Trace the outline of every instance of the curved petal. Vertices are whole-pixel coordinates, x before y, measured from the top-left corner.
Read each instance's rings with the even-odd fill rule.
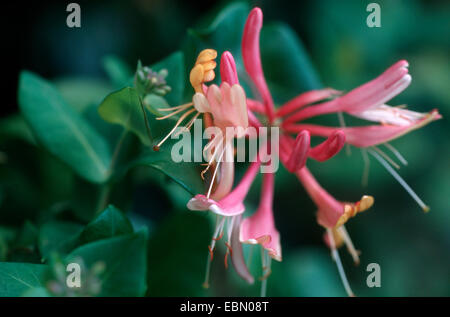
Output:
[[[234,59],[232,55],[229,51],[226,51],[222,54],[221,59],[220,65],[221,81],[226,82],[230,85],[239,84],[239,82],[235,63]]]
[[[255,8],[250,12],[245,25],[242,41],[242,53],[244,65],[247,72],[254,83],[264,101],[267,117],[268,115],[270,122],[274,116],[274,109],[273,100],[268,88],[263,72],[260,54],[259,40],[260,38],[260,32],[263,22],[263,15],[260,8]]]
[[[242,278],[250,284],[254,284],[254,278],[249,271],[244,258],[242,244],[239,238],[240,233],[241,219],[242,215],[237,215],[233,223],[233,227],[231,233],[230,242],[232,251],[231,258],[233,266],[237,273]]]
[[[308,131],[304,130],[299,133],[293,143],[291,152],[289,158],[286,163],[286,167],[292,174],[305,166],[308,155],[310,148],[310,135]]]
[[[369,147],[385,143],[402,136],[412,131],[420,128],[433,121],[441,118],[441,116],[435,109],[429,113],[427,113],[419,120],[412,122],[408,125],[399,126],[391,125],[375,125],[356,127],[347,127],[343,128],[329,127],[311,124],[302,124],[288,125],[283,127],[286,132],[297,133],[303,130],[308,130],[313,135],[328,137],[332,135],[337,128],[344,132],[346,138],[346,142],[357,147]]]
[[[325,190],[321,186],[307,168],[305,167],[296,173],[297,176],[318,208],[317,216],[317,220],[319,224],[326,228],[331,228],[338,227],[344,224],[349,218],[353,217],[358,213],[366,210],[371,207],[374,201],[373,197],[369,196],[363,196],[361,200],[355,203],[345,203],[338,201]]]
[[[336,112],[346,112],[357,117],[363,111],[380,106],[399,94],[408,87],[411,81],[411,77],[408,73],[408,62],[401,60],[389,68],[382,74],[373,80],[354,89],[348,93],[333,100],[320,104],[307,107],[286,118],[285,123],[287,124],[313,117],[319,115]]]
[[[309,153],[308,153],[310,157],[318,161],[325,161],[329,159],[338,153],[342,148],[345,144],[345,133],[341,130],[336,130],[323,142],[315,147],[310,149]]]
[[[275,227],[272,208],[274,187],[274,173],[268,173],[264,175],[260,204],[258,210],[250,217],[243,220],[240,230],[240,240],[242,243],[261,244],[268,252],[270,256],[278,261],[282,259],[281,253],[280,236]]]
[[[325,89],[306,91],[308,92],[303,93],[292,99],[280,107],[276,113],[276,117],[282,117],[291,113],[307,105],[341,94],[341,92],[330,88],[325,88]]]

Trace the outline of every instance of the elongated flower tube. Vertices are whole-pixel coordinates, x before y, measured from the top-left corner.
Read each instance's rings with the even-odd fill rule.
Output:
[[[204,195],[200,194],[197,195],[189,201],[187,205],[188,209],[202,211],[209,210],[219,215],[226,216],[235,216],[241,214],[245,211],[245,207],[243,203],[252,183],[258,172],[261,162],[258,160],[250,164],[250,166],[240,182],[231,192],[222,199],[218,201],[211,199]]]
[[[344,203],[338,201],[322,188],[306,167],[295,173],[318,208],[317,219],[319,224],[326,228],[333,228],[338,227],[347,222],[349,218],[353,217],[358,213],[365,211],[373,205],[374,200],[372,196],[363,196],[360,201],[353,203]]]
[[[245,25],[242,40],[242,54],[245,68],[259,92],[264,102],[267,117],[271,122],[274,117],[274,105],[273,100],[268,88],[264,75],[260,56],[259,41],[260,31],[262,27],[263,15],[260,8],[254,8],[249,15]]]
[[[230,238],[230,242],[232,253],[231,257],[233,266],[240,277],[244,279],[247,283],[252,284],[254,283],[254,278],[251,274],[245,262],[245,257],[244,259],[242,244],[240,240],[241,225],[242,219],[242,215],[237,215],[239,216],[234,217],[234,223],[232,229]]]
[[[293,124],[285,126],[284,130],[291,133],[297,133],[306,130],[313,135],[325,137],[329,137],[338,129],[342,130],[346,138],[346,142],[357,147],[368,147],[386,143],[402,136],[414,130],[418,129],[435,120],[441,117],[437,111],[438,110],[434,110],[426,114],[419,114],[415,116],[410,116],[409,124],[394,125],[392,124],[374,125],[355,127],[345,127],[341,128],[333,127],[328,127],[311,124]]]
[[[249,166],[241,181],[233,189],[234,164],[220,163],[220,157],[234,158],[233,154],[224,150],[233,138],[251,136],[248,127],[279,127],[279,133],[252,132],[251,137],[263,142],[266,149],[271,150],[273,138],[280,134],[279,150],[269,154],[278,156],[288,171],[296,175],[317,208],[317,223],[326,230],[324,240],[329,247],[345,289],[349,296],[354,296],[348,282],[337,249],[344,244],[352,256],[355,263],[359,263],[359,253],[355,248],[345,227],[349,219],[370,208],[375,199],[367,194],[355,203],[337,200],[322,187],[308,169],[308,158],[321,162],[331,159],[347,144],[368,149],[361,152],[374,156],[425,210],[429,209],[392,168],[398,165],[376,146],[384,143],[402,163],[407,162],[388,142],[442,117],[436,109],[426,113],[420,113],[400,107],[393,107],[386,104],[408,87],[412,79],[408,72],[409,62],[401,60],[388,68],[379,76],[345,94],[331,88],[303,92],[276,109],[263,72],[259,43],[263,20],[262,9],[254,8],[250,13],[244,27],[242,39],[242,58],[245,69],[251,81],[250,85],[255,96],[248,98],[240,84],[233,56],[227,51],[222,54],[220,66],[222,84],[206,86],[214,77],[213,69],[216,65],[212,62],[216,56],[213,51],[206,51],[198,58],[189,78],[195,91],[192,105],[181,107],[173,110],[181,112],[187,109],[211,116],[211,124],[221,131],[229,127],[245,127],[242,132],[237,131],[230,136],[212,138],[206,147],[213,150],[208,167],[217,162],[207,194],[198,194],[187,203],[190,210],[209,210],[217,215],[217,223],[209,249],[207,278],[215,244],[222,236],[224,225],[228,222],[228,238],[225,265],[229,254],[238,274],[249,283],[253,283],[254,278],[246,266],[242,250],[242,242],[262,245],[263,255],[264,277],[270,273],[270,260],[267,264],[267,254],[277,260],[281,260],[281,248],[280,235],[274,223],[274,170],[264,175],[259,207],[253,215],[241,221],[242,215],[245,209],[244,200],[257,174],[261,164],[260,158]],[[302,122],[304,120],[330,113],[339,114],[340,127],[331,127]],[[343,113],[380,124],[364,126],[345,126]],[[324,138],[318,145],[311,147],[311,139]],[[262,278],[262,295],[265,294],[266,277]],[[216,175],[219,180],[217,185],[213,186]]]
[[[333,97],[333,96],[337,96],[341,94],[341,92],[331,88],[327,88],[319,90],[314,90],[303,93],[289,101],[277,110],[276,115],[278,117],[282,117],[292,113],[293,112],[311,104],[317,102]]]
[[[275,226],[272,207],[273,203],[274,187],[274,173],[266,173],[263,177],[263,183],[260,203],[257,211],[250,217],[243,220],[240,231],[240,241],[243,243],[256,244],[260,244],[263,248],[267,250],[269,255],[274,259],[280,262],[282,258],[281,254],[280,235]]]
[[[411,77],[408,73],[408,63],[403,60],[393,65],[377,78],[355,89],[344,95],[330,101],[307,107],[286,118],[284,122],[285,126],[290,123],[309,118],[313,116],[336,112],[346,112],[355,116],[364,116],[364,111],[376,109],[377,107],[381,106],[407,88],[411,81]]]

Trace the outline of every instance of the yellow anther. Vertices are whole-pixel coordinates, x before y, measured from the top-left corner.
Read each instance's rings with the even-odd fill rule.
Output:
[[[190,73],[190,82],[192,86],[196,92],[202,92],[202,87],[204,72],[203,66],[199,64],[193,67]]]
[[[214,70],[210,70],[204,73],[203,81],[206,82],[212,81],[215,77],[215,73]]]
[[[217,51],[213,49],[203,49],[199,54],[196,61],[196,64],[204,63],[210,61],[214,60],[217,56]]]
[[[202,65],[205,72],[212,70],[214,70],[217,65],[217,63],[213,60],[214,61],[209,61],[204,63],[198,64],[201,65]]]
[[[347,222],[349,218],[354,217],[357,213],[362,212],[368,209],[372,206],[374,202],[374,198],[372,196],[364,195],[361,199],[361,200],[354,204],[347,203],[344,207],[344,213],[339,219],[336,225],[336,228],[339,227]]]
[[[202,83],[211,81],[215,78],[215,74],[214,70],[217,64],[214,60],[217,56],[217,52],[212,49],[206,49],[201,51],[198,56],[195,65],[192,69],[190,73],[190,80],[191,84],[196,92],[203,93],[202,87]]]

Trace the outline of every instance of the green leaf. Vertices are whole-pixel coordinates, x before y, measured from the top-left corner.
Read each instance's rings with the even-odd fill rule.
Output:
[[[125,215],[119,210],[112,205],[109,205],[106,209],[91,222],[85,227],[81,233],[79,240],[81,244],[83,244],[94,241],[109,238],[116,236],[133,233],[133,228],[131,223]]]
[[[262,28],[260,43],[261,57],[265,76],[270,90],[276,103],[281,104],[285,102],[299,94],[309,90],[318,89],[322,87],[319,78],[305,49],[299,38],[289,26],[279,23],[274,23]]]
[[[148,278],[148,296],[194,296],[205,295],[205,291],[202,287],[205,271],[205,266],[208,253],[207,247],[210,241],[211,233],[211,228],[210,223],[205,216],[193,213],[181,213],[173,216],[157,228],[149,241]]]
[[[112,86],[104,80],[80,77],[64,77],[52,81],[56,88],[62,96],[64,100],[78,112],[81,113],[93,105],[98,106],[105,96],[113,90]]]
[[[159,62],[150,66],[151,70],[158,72],[162,69],[166,69],[168,71],[168,75],[166,78],[167,85],[171,87],[171,92],[166,95],[165,97],[167,101],[170,105],[175,106],[179,105],[183,102],[183,98],[185,83],[187,79],[185,71],[185,65],[184,54],[181,52],[176,52]]]
[[[104,57],[102,61],[103,67],[105,71],[115,87],[120,88],[124,87],[128,85],[132,85],[133,81],[132,82],[133,73],[129,66],[122,60],[118,57],[113,55],[109,55]]]
[[[44,277],[48,269],[47,265],[23,263],[15,263],[9,262],[7,263],[0,263],[0,297],[17,297],[22,295],[26,292],[44,286],[45,281]]]
[[[33,288],[26,291],[22,294],[22,297],[50,297],[52,296],[45,287],[39,287],[37,288]]]
[[[188,50],[186,60],[189,66],[194,64],[198,53],[203,49],[210,48],[216,49],[219,55],[225,51],[230,51],[235,58],[240,58],[240,50],[242,35],[246,19],[250,11],[248,4],[243,2],[236,2],[228,5],[221,10],[218,15],[209,21],[204,21],[203,28],[201,24],[198,28],[188,30],[187,46]]]
[[[81,176],[93,182],[101,183],[107,180],[109,176],[108,168],[110,160],[110,154],[106,143],[102,137],[93,130],[73,108],[67,105],[57,90],[48,82],[38,76],[27,71],[23,71],[20,76],[19,91],[19,105],[24,117],[32,129],[37,139],[53,154],[70,166]]]
[[[8,252],[8,262],[22,262],[41,263],[39,254],[37,246],[38,242],[38,230],[31,222],[27,220],[22,226],[22,227],[16,236],[14,242],[10,244],[10,249]]]
[[[99,296],[143,296],[147,290],[146,278],[147,256],[147,231],[141,231],[136,233],[97,241],[87,244],[76,249],[64,260],[67,262],[77,262],[82,261],[86,268],[90,270],[99,263],[103,263],[104,269],[102,273],[98,276],[101,286]],[[81,281],[83,284],[83,271]]]
[[[72,250],[78,245],[78,238],[80,234],[83,229],[82,225],[76,223],[59,221],[51,221],[46,223],[40,228],[39,235],[39,249],[43,258],[46,259],[53,253],[64,254],[68,254]]]
[[[345,291],[340,281],[337,269],[326,249],[305,248],[298,252],[286,255],[281,263],[273,261],[272,266],[272,274],[267,282],[269,286],[268,291],[268,296],[314,296],[345,296]]]
[[[131,163],[131,166],[136,166],[141,165],[148,166],[162,172],[184,188],[186,190],[193,195],[204,192],[205,186],[200,175],[201,171],[200,167],[201,167],[200,163],[190,162],[174,162],[171,156],[171,152],[174,141],[169,139],[157,152],[150,149],[144,150],[138,159]]]
[[[154,94],[150,94],[144,97],[143,103],[146,108],[147,109],[153,114],[157,116],[163,116],[163,114],[157,110],[160,108],[166,108],[170,107],[170,106],[166,100],[162,97]]]
[[[130,87],[126,87],[116,92],[114,92],[107,96],[98,108],[98,112],[103,119],[108,122],[118,124],[137,135],[144,145],[150,145],[151,141],[148,134],[145,120],[140,99],[135,89]]]
[[[218,53],[218,60],[224,51],[230,51],[235,59],[239,73],[243,72],[241,53],[241,43],[242,35],[246,19],[250,11],[249,4],[242,2],[236,2],[226,6],[216,15],[211,19],[205,21],[195,29],[189,29],[184,48],[186,60],[187,71],[189,72],[194,65],[198,54],[201,50],[209,48],[215,49]],[[186,91],[193,91],[188,81],[186,81]],[[220,76],[220,72],[216,71],[216,81],[219,82]]]

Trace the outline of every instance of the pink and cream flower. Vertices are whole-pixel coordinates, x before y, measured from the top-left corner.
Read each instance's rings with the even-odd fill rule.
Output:
[[[424,114],[400,107],[393,107],[385,104],[408,87],[412,78],[408,71],[408,62],[401,60],[390,67],[378,77],[344,94],[337,90],[329,88],[305,92],[276,108],[263,72],[259,47],[260,32],[263,24],[263,14],[259,8],[254,8],[249,15],[243,32],[242,43],[243,64],[259,99],[248,98],[240,85],[233,56],[227,51],[222,55],[220,67],[222,82],[219,86],[204,84],[213,79],[216,54],[214,50],[204,50],[199,56],[189,78],[196,92],[192,103],[172,108],[176,114],[185,110],[207,114],[205,121],[211,116],[210,124],[222,130],[228,127],[244,127],[242,133],[234,134],[232,138],[245,136],[245,129],[249,126],[260,127],[262,121],[269,127],[277,126],[281,130],[279,157],[288,171],[295,174],[317,207],[317,222],[326,230],[325,241],[331,249],[347,294],[353,295],[344,273],[337,250],[340,245],[346,245],[355,262],[359,262],[358,254],[344,226],[349,219],[370,208],[374,202],[374,197],[365,194],[358,202],[345,202],[337,200],[321,186],[306,166],[309,159],[323,162],[333,157],[347,144],[366,149],[384,165],[424,209],[428,208],[412,190],[388,164],[391,160],[377,146],[384,143],[402,160],[401,156],[387,142],[419,128],[441,117],[436,109]],[[215,166],[207,194],[198,194],[188,202],[187,207],[192,210],[209,210],[219,216],[211,244],[207,270],[208,277],[215,244],[222,236],[226,220],[228,225],[227,257],[229,253],[237,272],[250,284],[255,280],[245,265],[241,243],[260,244],[268,256],[278,261],[282,260],[280,235],[275,225],[273,202],[275,177],[274,172],[264,173],[259,208],[249,217],[242,219],[245,208],[245,198],[260,169],[261,160],[252,163],[236,187],[232,188],[234,177],[234,163],[219,163],[223,150],[211,156],[208,167]],[[380,124],[354,127],[330,127],[302,122],[309,118],[331,113],[346,114]],[[220,148],[219,144],[230,142],[225,138],[217,139],[213,138],[209,144],[213,148]],[[326,138],[318,145],[311,148],[310,137]],[[205,285],[209,284],[206,277]]]

